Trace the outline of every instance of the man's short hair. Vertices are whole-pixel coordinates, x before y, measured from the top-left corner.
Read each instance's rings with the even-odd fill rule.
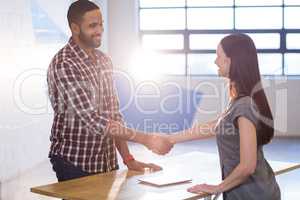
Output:
[[[67,17],[69,25],[71,28],[71,23],[75,23],[78,24],[81,22],[82,18],[85,13],[93,10],[100,9],[96,4],[88,0],[78,0],[71,4],[68,10]]]

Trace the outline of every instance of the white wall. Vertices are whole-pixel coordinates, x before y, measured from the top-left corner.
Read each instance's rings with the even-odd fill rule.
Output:
[[[137,5],[136,0],[109,0],[108,5],[108,36],[109,34],[108,41],[108,45],[109,43],[108,50],[110,55],[113,56],[113,61],[114,65],[118,68],[125,68],[129,63],[133,53],[136,49],[138,45],[138,30],[136,26],[138,18],[135,16]]]
[[[0,0],[0,13],[1,35],[1,44],[0,48],[5,48],[9,47],[13,43],[20,45],[25,45],[30,44],[33,40],[33,35],[30,12],[30,7],[29,0],[25,0],[21,1],[17,0],[12,0],[8,2],[4,0]]]
[[[109,52],[112,58],[116,68],[127,70],[131,67],[129,59],[131,58],[134,51],[138,45],[138,36],[137,23],[138,19],[137,8],[137,0],[110,0],[108,4],[109,14]],[[266,92],[272,108],[273,113],[275,117],[276,135],[293,136],[300,136],[300,123],[297,123],[298,115],[300,111],[300,80],[295,78],[291,79],[286,79],[286,77],[279,77],[275,79],[264,79],[262,83],[267,87]],[[218,78],[200,77],[191,77],[188,81],[185,77],[169,78],[174,81],[183,85],[192,85],[188,87],[194,88],[198,86],[200,91],[204,94],[199,109],[197,116],[197,119],[201,121],[206,121],[212,118],[223,109],[225,100],[221,96],[226,96],[224,86],[224,81]],[[204,111],[216,109],[215,112],[208,113]],[[217,87],[217,91],[214,91],[213,87]],[[217,92],[220,96],[220,97],[215,97]],[[164,79],[169,79],[166,76]]]

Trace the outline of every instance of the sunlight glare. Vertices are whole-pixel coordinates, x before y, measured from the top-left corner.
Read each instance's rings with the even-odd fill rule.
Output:
[[[164,62],[162,62],[161,55],[158,54],[151,51],[144,51],[140,50],[133,54],[130,64],[129,72],[133,77],[135,79],[139,81],[150,80],[159,80],[164,73],[163,70]]]

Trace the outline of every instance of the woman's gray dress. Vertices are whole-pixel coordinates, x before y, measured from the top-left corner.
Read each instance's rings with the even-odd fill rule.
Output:
[[[237,126],[237,119],[239,116],[243,116],[252,122],[255,126],[257,131],[259,131],[259,120],[257,107],[248,95],[231,101],[227,109],[220,118],[215,128],[217,140],[217,144],[219,153],[222,173],[222,178],[225,179],[240,162],[240,153],[239,130]],[[280,200],[280,189],[275,179],[274,172],[264,157],[262,146],[258,146],[257,151],[257,163],[255,172],[242,184],[228,191],[223,193],[224,199],[229,200]]]

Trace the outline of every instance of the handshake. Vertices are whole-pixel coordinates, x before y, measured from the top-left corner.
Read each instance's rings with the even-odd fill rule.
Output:
[[[156,133],[154,134],[149,134],[145,136],[147,136],[146,140],[143,144],[150,150],[155,153],[160,155],[164,155],[166,154],[173,148],[174,144],[170,139],[170,136],[159,134],[160,133]]]
[[[171,136],[165,135],[158,133],[146,133],[131,129],[124,126],[118,122],[110,120],[108,124],[106,132],[110,135],[118,138],[123,139],[142,144],[148,148],[150,150],[155,153],[160,155],[164,155],[168,153],[173,147],[175,143],[171,140]]]

